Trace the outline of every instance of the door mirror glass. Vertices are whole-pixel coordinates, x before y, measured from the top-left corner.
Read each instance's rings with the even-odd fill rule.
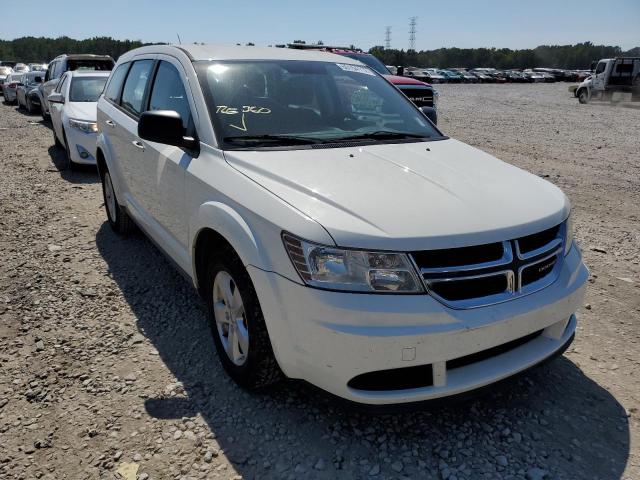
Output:
[[[60,104],[64,103],[64,97],[61,93],[55,92],[48,96],[48,101],[51,103],[60,103]]]
[[[138,136],[142,139],[154,142],[192,149],[196,148],[197,141],[191,137],[185,137],[184,132],[183,121],[179,112],[168,110],[145,111],[140,117],[138,125]]]

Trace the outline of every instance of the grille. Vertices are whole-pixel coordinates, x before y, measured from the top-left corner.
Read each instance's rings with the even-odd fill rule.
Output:
[[[447,361],[446,366],[447,370],[451,370],[459,368],[491,358],[515,349],[533,340],[542,334],[542,330],[540,330],[520,338],[497,346],[492,348]]]
[[[563,256],[563,243],[565,223],[537,233],[512,240],[476,246],[411,252],[412,258],[418,268],[431,295],[448,306],[458,309],[474,308],[502,302],[520,296],[532,293],[546,287],[555,281],[559,273]]]
[[[351,379],[347,385],[351,388],[366,391],[393,391],[429,387],[433,386],[433,368],[431,364],[422,365],[370,372],[359,375]],[[527,335],[491,348],[446,361],[446,370],[449,371],[493,358],[516,349],[539,337],[544,330],[540,330]]]
[[[398,88],[415,104],[419,107],[427,106],[428,107],[433,107],[433,91],[430,87],[425,87],[409,85],[398,85]]]

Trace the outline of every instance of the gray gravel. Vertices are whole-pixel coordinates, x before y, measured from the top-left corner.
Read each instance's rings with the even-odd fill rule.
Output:
[[[105,221],[97,175],[90,169],[75,173],[60,170],[63,153],[53,146],[51,130],[37,118],[0,104],[0,478],[21,479],[138,479],[262,478],[335,478],[532,479],[640,479],[638,347],[640,312],[640,158],[639,111],[600,105],[579,106],[562,84],[552,85],[441,85],[441,127],[447,133],[551,180],[565,190],[573,202],[577,234],[592,274],[576,342],[565,356],[495,388],[481,398],[386,414],[351,409],[296,381],[263,394],[248,394],[231,383],[216,360],[202,305],[189,285],[142,235],[118,240]]]

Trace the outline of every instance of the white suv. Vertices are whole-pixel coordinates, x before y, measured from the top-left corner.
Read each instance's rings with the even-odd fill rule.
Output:
[[[223,366],[239,384],[251,388],[267,385],[284,376],[305,380],[336,395],[359,403],[384,404],[424,400],[468,391],[505,378],[562,352],[572,340],[588,274],[572,236],[568,198],[553,184],[442,134],[411,102],[381,76],[355,60],[328,53],[272,48],[187,45],[142,47],[121,56],[98,103],[97,159],[109,222],[118,233],[127,233],[135,222],[191,280],[208,304],[213,337]]]

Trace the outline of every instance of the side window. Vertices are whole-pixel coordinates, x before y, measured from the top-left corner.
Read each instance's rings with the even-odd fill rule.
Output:
[[[56,61],[52,75],[52,79],[57,79],[61,77],[64,72],[61,70],[63,69],[62,65],[62,61]]]
[[[55,92],[59,93],[64,91],[65,88],[67,83],[68,83],[69,75],[64,75],[63,77],[58,83],[55,89]]]
[[[118,103],[123,83],[130,65],[129,63],[124,63],[117,68],[112,74],[108,85],[105,91],[105,98],[115,103]]]
[[[153,86],[150,98],[149,110],[168,110],[177,111],[181,116],[183,121],[183,125],[186,131],[191,122],[191,111],[183,82],[177,69],[171,63],[162,60],[159,65]]]
[[[599,63],[598,64],[595,73],[595,74],[599,74],[605,71],[606,64],[605,62],[601,62]]]
[[[152,60],[140,60],[133,62],[126,80],[122,94],[121,105],[124,110],[135,116],[139,116],[143,109],[143,104],[146,87],[150,76],[154,61]]]
[[[47,69],[44,80],[45,83],[51,79],[52,79],[52,75],[53,69],[55,65],[55,61],[54,63],[50,64]]]

